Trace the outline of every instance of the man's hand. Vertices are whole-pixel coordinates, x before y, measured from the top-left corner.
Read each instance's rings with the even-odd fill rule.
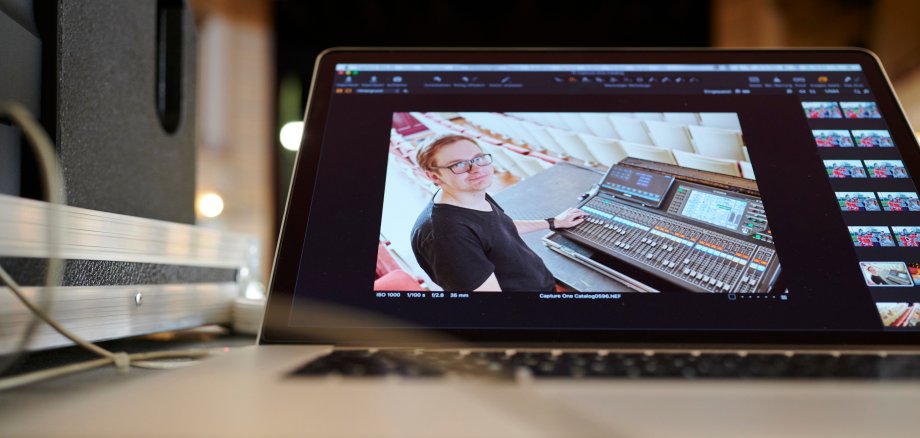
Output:
[[[555,217],[555,228],[568,228],[573,227],[583,222],[587,213],[575,208],[569,208]]]

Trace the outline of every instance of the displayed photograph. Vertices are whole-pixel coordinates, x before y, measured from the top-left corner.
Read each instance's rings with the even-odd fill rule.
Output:
[[[916,262],[912,262],[907,264],[909,272],[915,286],[920,286],[920,263]]]
[[[866,178],[866,172],[860,160],[824,160],[824,163],[828,176],[832,178]]]
[[[831,148],[836,147],[853,147],[854,145],[853,139],[850,135],[849,131],[845,130],[812,130],[817,147],[827,147]]]
[[[876,303],[880,317],[884,327],[897,328],[912,328],[920,326],[920,303],[915,302],[911,303]]]
[[[898,246],[905,247],[916,247],[920,246],[920,241],[918,241],[918,236],[920,236],[920,227],[910,226],[892,226],[892,230],[894,231],[894,236]]]
[[[838,106],[836,102],[802,102],[802,104],[806,117],[810,119],[839,119],[843,117],[840,107]]]
[[[836,192],[836,196],[841,210],[850,212],[857,211],[881,211],[878,201],[873,192]]]
[[[903,163],[901,160],[864,160],[868,173],[871,178],[908,178],[909,176]]]
[[[873,119],[882,118],[875,102],[840,102],[840,107],[842,110],[845,118],[850,119]]]
[[[892,247],[896,246],[894,241],[887,226],[850,226],[848,228],[854,245],[858,247]]]
[[[910,275],[906,264],[902,262],[860,262],[859,265],[867,286],[896,287],[913,287],[913,281]]]
[[[752,164],[748,160],[739,118],[736,113],[676,112],[513,112],[403,112],[393,113],[374,291],[526,292],[606,292],[628,288],[646,292],[771,292],[780,267],[775,255],[766,261],[753,255],[757,245],[772,248],[772,235],[765,216],[746,227],[742,220],[745,210],[762,213],[760,201],[744,194],[756,189]],[[643,211],[650,220],[667,212],[672,200],[684,196],[682,213],[689,223],[714,224],[722,229],[683,237],[635,222],[608,224],[611,215],[591,206],[594,194],[617,193],[605,207]],[[591,249],[608,253],[604,268],[589,266],[550,248],[544,240],[563,233],[588,235],[596,229],[616,229],[621,241],[596,241]],[[696,242],[707,241],[707,233],[754,242],[743,257],[714,249],[695,250]],[[643,283],[621,281],[608,272],[619,269],[629,273],[643,268]],[[734,270],[705,270],[724,259],[738,265]],[[698,186],[691,193],[677,181],[689,175]],[[587,284],[583,269],[602,274]],[[702,190],[711,174],[713,192]],[[569,240],[566,244],[590,245],[590,241]],[[725,189],[727,183],[738,187],[737,193]],[[693,263],[682,263],[693,255]]]
[[[920,201],[916,192],[878,192],[878,196],[884,211],[894,211],[898,212],[903,211],[920,211]]]
[[[894,143],[888,130],[853,130],[852,133],[853,138],[857,147],[863,147],[867,148],[878,147],[894,147]]]

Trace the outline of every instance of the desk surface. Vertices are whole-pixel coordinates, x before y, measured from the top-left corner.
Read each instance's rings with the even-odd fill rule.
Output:
[[[575,207],[579,202],[579,196],[588,191],[604,175],[600,172],[563,162],[524,180],[492,196],[512,219],[540,219],[554,216],[568,208]],[[632,290],[621,283],[580,264],[547,248],[542,242],[545,232],[536,232],[523,235],[524,242],[541,257],[548,268],[559,281],[578,291],[601,291],[626,292]]]
[[[16,411],[39,407],[50,400],[69,394],[83,394],[94,390],[139,380],[153,375],[171,372],[167,370],[155,370],[139,368],[132,368],[128,373],[120,374],[113,365],[94,369],[63,376],[0,392],[0,411],[7,415]],[[233,334],[229,330],[216,326],[208,326],[200,328],[177,332],[170,332],[97,343],[108,351],[134,353],[170,350],[206,349],[221,352],[255,344],[255,336]],[[99,357],[79,347],[74,346],[31,353],[25,357],[9,371],[8,375],[36,371],[95,359]]]

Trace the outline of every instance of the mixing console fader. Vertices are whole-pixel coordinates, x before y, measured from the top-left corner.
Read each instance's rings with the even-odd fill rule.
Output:
[[[773,240],[761,202],[755,197],[678,180],[673,183],[659,184],[658,192],[642,190],[651,185],[630,189],[633,195],[625,198],[615,191],[605,190],[610,184],[602,183],[600,191],[578,207],[589,215],[583,223],[575,227],[559,231],[563,236],[587,246],[660,280],[650,287],[660,291],[683,290],[702,292],[745,293],[770,291],[780,268],[773,246]],[[621,190],[629,186],[629,181],[617,181],[616,187]],[[651,206],[635,200],[640,197],[654,201]],[[612,170],[605,178],[611,179]],[[622,170],[617,176],[622,179]],[[633,181],[644,181],[635,177]]]

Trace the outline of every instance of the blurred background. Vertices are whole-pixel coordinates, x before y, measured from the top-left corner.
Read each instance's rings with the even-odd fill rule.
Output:
[[[300,136],[300,127],[316,54],[334,46],[584,47],[808,47],[853,46],[869,48],[880,57],[914,126],[920,127],[920,2],[905,0],[743,0],[654,1],[638,0],[558,2],[545,0],[436,2],[351,0],[346,2],[308,2],[296,0],[189,0],[183,4],[191,11],[195,37],[193,98],[195,158],[195,218],[197,225],[258,236],[262,245],[261,275],[267,280]],[[14,6],[27,0],[7,0],[0,3]],[[21,195],[37,197],[24,186]],[[159,0],[159,5],[181,1]],[[40,35],[42,20],[36,11]],[[70,1],[62,0],[63,11]]]

